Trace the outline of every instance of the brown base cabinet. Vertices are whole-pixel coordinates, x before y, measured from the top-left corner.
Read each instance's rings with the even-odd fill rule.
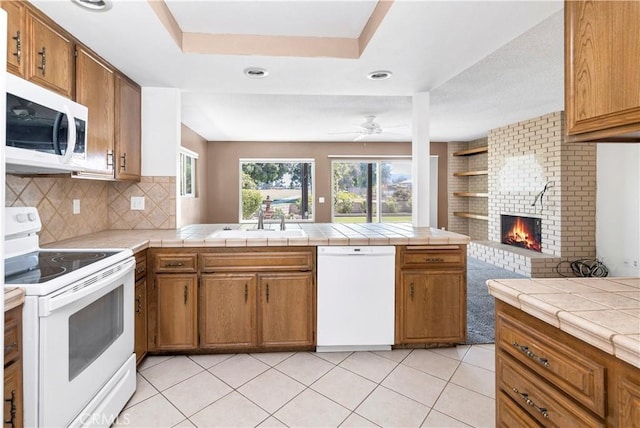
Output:
[[[500,300],[496,300],[496,425],[500,427],[525,426],[635,427],[640,427],[640,369],[590,345]]]
[[[145,356],[147,352],[147,330],[148,326],[147,319],[147,294],[146,271],[146,263],[147,259],[146,250],[135,254],[136,261],[135,274],[135,282],[134,317],[135,332],[134,337],[134,352],[136,355],[136,363],[139,364]]]
[[[157,274],[154,283],[154,293],[156,297],[157,311],[157,318],[156,331],[153,337],[154,348],[158,350],[187,350],[196,349],[198,345],[197,328],[197,274]]]
[[[4,398],[3,415],[4,427],[23,427],[23,381],[22,376],[23,372],[22,367],[22,312],[23,306],[20,305],[5,312],[4,361]]]
[[[150,264],[154,283],[149,292],[149,350],[153,352],[176,351],[226,352],[277,350],[309,350],[315,347],[315,247],[293,247],[269,248],[150,249]]]
[[[466,246],[405,246],[398,248],[396,259],[396,345],[404,346],[435,344],[446,344],[465,343],[466,336]]]

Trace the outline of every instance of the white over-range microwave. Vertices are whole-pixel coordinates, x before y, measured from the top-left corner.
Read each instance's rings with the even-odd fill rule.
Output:
[[[63,173],[83,170],[86,160],[86,149],[88,108],[56,93],[11,74],[6,74],[6,144],[5,148],[6,172],[11,173],[38,174]]]

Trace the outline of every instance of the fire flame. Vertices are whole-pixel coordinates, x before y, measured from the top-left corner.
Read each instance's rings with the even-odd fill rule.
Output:
[[[521,218],[516,218],[511,229],[506,234],[504,238],[505,243],[506,243],[537,251],[541,251],[541,243],[537,241],[527,226],[527,225]]]

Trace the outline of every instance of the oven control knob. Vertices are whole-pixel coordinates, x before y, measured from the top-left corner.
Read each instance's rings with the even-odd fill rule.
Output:
[[[31,212],[29,213],[28,214],[28,220],[31,221],[36,221],[37,219],[37,217],[35,213]]]
[[[19,223],[23,223],[27,221],[28,221],[28,219],[27,214],[23,213],[19,213],[18,215],[17,213],[16,219]]]

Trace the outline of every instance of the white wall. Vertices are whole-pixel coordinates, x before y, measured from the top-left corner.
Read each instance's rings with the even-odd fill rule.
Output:
[[[596,250],[597,256],[610,270],[609,276],[640,276],[640,144],[599,143],[597,147],[597,191],[596,214]]]
[[[178,176],[178,157],[181,138],[181,97],[180,90],[172,88],[157,88],[143,87],[142,92],[142,176]]]

